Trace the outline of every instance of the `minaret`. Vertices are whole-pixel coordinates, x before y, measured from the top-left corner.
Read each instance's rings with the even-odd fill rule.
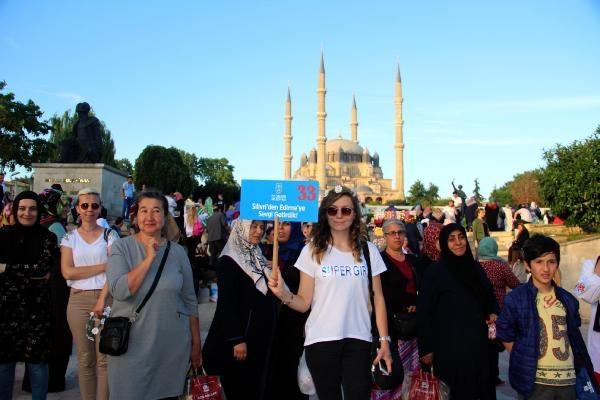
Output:
[[[350,129],[353,142],[358,143],[357,134],[357,129],[358,125],[357,118],[357,109],[356,105],[355,96],[353,96],[353,101],[351,113]]]
[[[317,148],[317,164],[316,177],[318,181],[320,189],[324,192],[327,188],[326,171],[326,129],[325,122],[326,124],[325,97],[326,93],[325,82],[325,73],[323,53],[322,52],[321,57],[317,91],[318,97],[318,106],[317,117],[318,125]]]
[[[288,90],[287,97],[285,107],[285,114],[284,119],[285,123],[284,142],[284,155],[283,159],[284,165],[284,179],[291,179],[291,165],[292,157],[291,152],[292,132],[292,120],[293,118],[291,112],[291,99],[290,90],[288,86]]]
[[[395,191],[397,192],[400,199],[405,199],[404,190],[403,159],[403,151],[404,147],[403,138],[403,128],[402,105],[403,101],[401,81],[400,71],[398,64],[395,86],[395,147],[396,164],[395,173]]]

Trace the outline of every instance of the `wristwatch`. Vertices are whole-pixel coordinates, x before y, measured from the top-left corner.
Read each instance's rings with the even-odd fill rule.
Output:
[[[382,341],[387,341],[391,343],[391,337],[389,336],[381,336],[383,337],[379,337],[379,341],[381,342]]]

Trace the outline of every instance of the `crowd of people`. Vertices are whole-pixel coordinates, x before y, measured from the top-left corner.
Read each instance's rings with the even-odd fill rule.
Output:
[[[31,391],[33,399],[45,399],[48,392],[65,390],[65,375],[73,341],[77,352],[79,388],[82,399],[178,399],[190,366],[204,368],[207,373],[219,376],[228,399],[308,399],[296,381],[300,359],[305,360],[319,400],[370,400],[373,383],[372,366],[401,378],[430,367],[449,388],[451,400],[495,399],[500,379],[498,360],[500,351],[510,350],[509,384],[525,399],[575,399],[577,377],[597,390],[600,377],[600,319],[596,310],[600,291],[600,259],[586,262],[574,294],[591,305],[595,320],[590,326],[587,348],[579,329],[581,322],[577,298],[557,284],[561,246],[546,235],[528,235],[525,212],[516,211],[517,236],[506,261],[498,256],[498,244],[489,233],[501,227],[486,220],[488,209],[478,211],[469,225],[464,218],[470,205],[437,209],[416,207],[413,211],[388,210],[381,226],[383,238],[380,248],[371,242],[363,208],[352,190],[339,186],[326,192],[319,205],[317,222],[270,222],[239,219],[239,204],[227,207],[223,198],[187,199],[177,192],[167,195],[151,190],[136,191],[131,178],[122,186],[123,213],[111,226],[106,219],[99,191],[87,187],[71,200],[56,186],[39,193],[24,190],[12,201],[11,223],[0,231],[0,399],[11,399],[16,362],[26,362],[24,389]],[[107,316],[131,320],[128,350],[119,356],[100,352],[100,335]],[[197,294],[201,285],[219,283],[216,310],[205,343],[201,344]],[[72,204],[76,213],[75,226],[65,223]],[[468,226],[472,230],[474,250],[467,239]]]

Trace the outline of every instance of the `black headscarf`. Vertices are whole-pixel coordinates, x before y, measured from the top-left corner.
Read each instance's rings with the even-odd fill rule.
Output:
[[[465,235],[465,241],[467,236],[464,227],[456,223],[452,223],[443,227],[440,233],[439,240],[441,251],[441,260],[447,267],[452,276],[474,296],[484,306],[487,301],[486,291],[481,279],[481,275],[478,270],[482,268],[473,257],[470,246],[467,240],[467,248],[465,252],[462,256],[457,256],[448,248],[448,239],[451,233],[458,230]]]
[[[11,264],[23,264],[34,263],[38,261],[42,250],[42,240],[49,231],[40,225],[40,220],[42,216],[43,207],[37,194],[31,191],[23,191],[16,196],[12,208],[12,212],[15,224],[0,230],[0,262]],[[38,212],[36,222],[31,226],[23,226],[18,220],[17,215],[20,201],[26,199],[34,200],[37,205]]]

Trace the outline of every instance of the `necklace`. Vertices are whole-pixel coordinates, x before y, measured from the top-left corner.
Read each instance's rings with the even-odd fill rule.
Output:
[[[84,229],[82,225],[81,227],[78,228],[82,230],[81,231],[88,233],[91,233],[95,231],[98,228],[94,227],[90,230]]]

